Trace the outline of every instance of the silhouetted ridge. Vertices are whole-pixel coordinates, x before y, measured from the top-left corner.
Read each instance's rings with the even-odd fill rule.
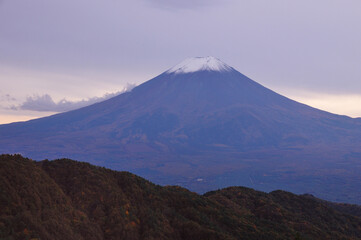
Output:
[[[0,239],[78,239],[188,239],[352,239],[361,239],[361,218],[343,213],[349,205],[344,205],[343,209],[336,210],[328,206],[327,202],[305,196],[299,196],[283,191],[276,191],[269,194],[242,187],[234,187],[208,193],[202,196],[180,187],[171,186],[161,187],[128,172],[118,172],[84,163],[66,159],[36,162],[17,155],[0,155]]]

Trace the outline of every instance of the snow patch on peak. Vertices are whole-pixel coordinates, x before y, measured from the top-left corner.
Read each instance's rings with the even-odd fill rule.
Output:
[[[174,74],[188,73],[200,71],[216,71],[221,72],[230,71],[233,69],[232,68],[218,59],[214,57],[209,56],[207,57],[197,57],[189,58],[168,70],[167,73],[176,73]]]

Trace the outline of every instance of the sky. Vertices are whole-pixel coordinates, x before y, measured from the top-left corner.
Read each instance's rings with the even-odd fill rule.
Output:
[[[361,117],[361,0],[293,0],[252,0],[74,0],[0,0],[0,123],[22,121],[76,108],[102,100],[128,90],[156,76],[189,57],[202,56],[214,56],[261,84],[290,98],[327,111],[353,117]]]

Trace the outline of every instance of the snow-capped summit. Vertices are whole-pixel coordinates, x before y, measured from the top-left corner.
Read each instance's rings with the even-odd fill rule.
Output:
[[[184,73],[188,73],[200,71],[216,71],[221,72],[228,71],[232,70],[232,68],[215,57],[209,56],[205,57],[197,57],[189,58],[183,61],[177,65],[168,70],[167,73],[173,73],[177,74]]]

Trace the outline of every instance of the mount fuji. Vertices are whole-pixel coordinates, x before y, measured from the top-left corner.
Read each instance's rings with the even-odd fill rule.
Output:
[[[310,193],[328,200],[348,202],[361,204],[361,190],[359,186],[361,179],[361,119],[328,113],[297,102],[280,95],[250,79],[233,68],[213,57],[201,57],[188,59],[128,92],[99,103],[72,111],[30,121],[0,125],[0,153],[18,153],[36,159],[70,158],[119,170],[127,170],[160,184],[177,184],[198,192],[202,192],[228,186],[242,185],[265,191],[281,189],[299,193]]]

